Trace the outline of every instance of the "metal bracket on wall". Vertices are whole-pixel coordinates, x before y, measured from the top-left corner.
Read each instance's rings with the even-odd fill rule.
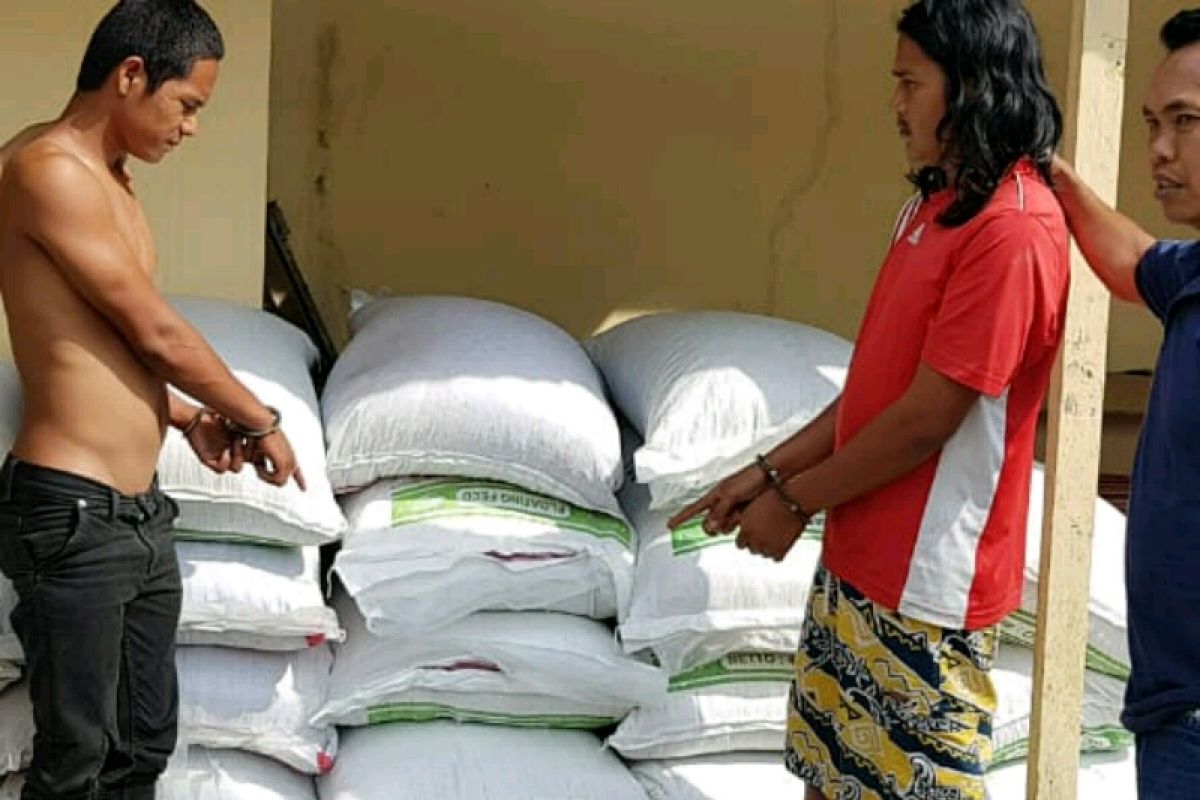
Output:
[[[316,345],[319,354],[314,376],[318,393],[322,388],[325,380],[337,357],[337,350],[325,324],[289,243],[290,231],[278,202],[270,201],[267,207],[265,269],[262,304],[264,310],[275,314],[302,329]]]

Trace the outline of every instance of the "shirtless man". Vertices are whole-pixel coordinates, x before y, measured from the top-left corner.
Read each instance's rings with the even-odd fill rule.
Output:
[[[173,648],[182,595],[170,529],[178,509],[157,487],[154,475],[167,424],[180,429],[206,465],[219,472],[252,463],[262,479],[280,487],[292,478],[304,488],[290,444],[278,428],[279,416],[241,385],[196,331],[174,312],[154,288],[155,248],[128,169],[129,157],[155,164],[197,130],[197,115],[212,93],[224,47],[212,18],[190,0],[122,0],[101,20],[87,48],[74,95],[58,120],[26,129],[0,151],[0,282],[16,364],[24,387],[23,423],[0,475],[0,570],[14,582],[20,601],[11,618],[25,650],[37,733],[23,800],[154,797],[154,785],[175,745],[177,698]],[[170,385],[206,404],[200,409],[175,396]]]

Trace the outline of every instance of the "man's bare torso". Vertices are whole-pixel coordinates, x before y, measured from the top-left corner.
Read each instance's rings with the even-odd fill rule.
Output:
[[[136,263],[129,265],[150,275],[155,271],[156,256],[152,236],[142,210],[129,185],[106,166],[80,153],[69,133],[48,124],[28,129],[0,149],[0,289],[6,310],[13,353],[24,388],[23,421],[11,452],[20,459],[92,478],[129,494],[146,490],[154,474],[167,422],[167,387],[137,357],[115,329],[72,287],[47,251],[29,237],[10,213],[15,194],[3,171],[17,157],[36,174],[38,159],[71,156],[85,164],[103,189],[108,205],[94,210],[123,237]]]

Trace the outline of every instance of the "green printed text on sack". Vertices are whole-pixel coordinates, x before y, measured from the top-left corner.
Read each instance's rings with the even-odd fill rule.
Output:
[[[683,555],[713,546],[734,543],[737,532],[725,535],[709,535],[703,530],[701,518],[672,531],[672,551],[675,556]],[[818,514],[812,518],[801,537],[802,540],[821,540],[824,530],[824,514]]]
[[[783,653],[753,652],[729,654],[716,661],[672,677],[669,682],[669,692],[678,692],[729,684],[769,682],[774,683],[785,683],[791,681],[794,675],[791,655]]]
[[[392,492],[391,525],[395,528],[440,518],[474,516],[507,518],[534,521],[560,529],[618,541],[627,548],[632,546],[632,533],[624,521],[600,512],[577,507],[559,500],[499,482],[451,479],[423,481],[398,488]]]

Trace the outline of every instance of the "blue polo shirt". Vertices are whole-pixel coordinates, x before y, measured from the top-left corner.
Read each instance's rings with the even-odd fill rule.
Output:
[[[1126,572],[1132,676],[1128,686],[1123,722],[1134,733],[1148,732],[1187,710],[1200,707],[1200,242],[1159,241],[1143,258],[1136,271],[1137,286],[1146,303],[1164,325],[1165,333],[1133,470],[1126,545]]]

